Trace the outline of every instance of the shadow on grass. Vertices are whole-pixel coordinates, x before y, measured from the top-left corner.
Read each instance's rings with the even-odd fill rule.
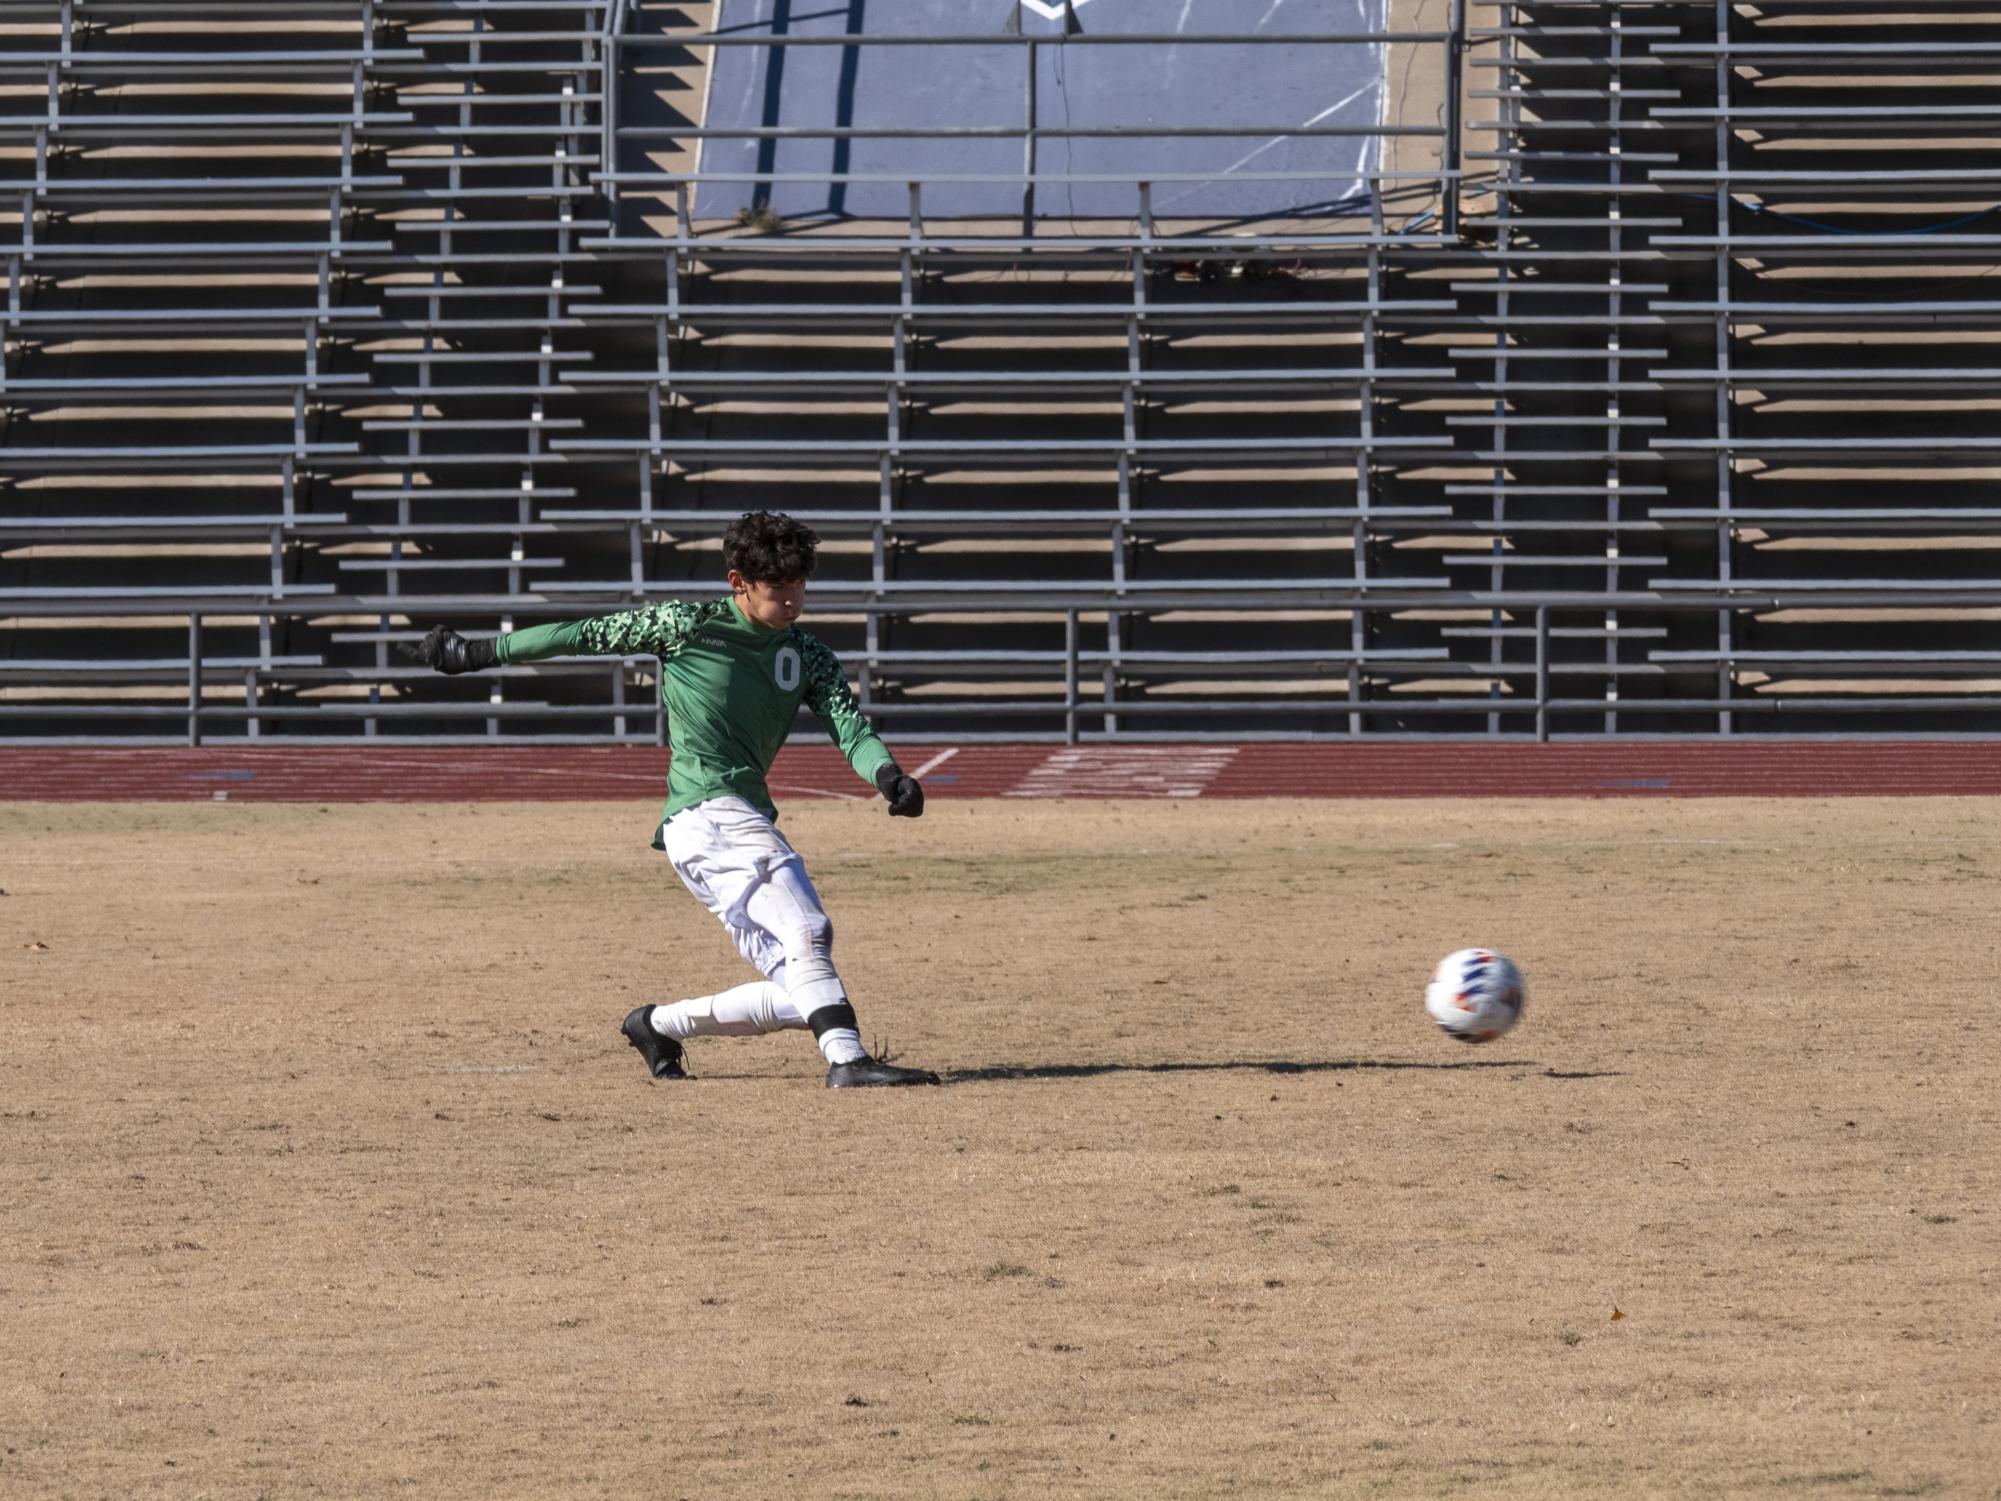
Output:
[[[946,1084],[1087,1078],[1126,1072],[1157,1074],[1217,1071],[1250,1071],[1281,1075],[1370,1070],[1459,1071],[1481,1069],[1535,1069],[1536,1060],[1475,1058],[1448,1062],[1353,1059],[1307,1062],[1285,1061],[1228,1060],[1190,1062],[1003,1065],[946,1071],[941,1077]],[[1543,1077],[1567,1080],[1619,1076],[1612,1073],[1561,1072],[1545,1068]]]

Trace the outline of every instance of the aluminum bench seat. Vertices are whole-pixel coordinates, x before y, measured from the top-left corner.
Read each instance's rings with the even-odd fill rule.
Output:
[[[521,13],[551,13],[569,11],[581,13],[602,13],[606,0],[376,0],[377,13],[389,21],[403,15],[467,15]]]
[[[1769,435],[1739,433],[1717,438],[1656,438],[1649,441],[1656,452],[1688,454],[1753,453],[1769,456],[1839,458],[1925,457],[2001,453],[2001,437],[1982,435],[1918,436],[1903,434],[1851,438]]]
[[[1891,325],[1906,324],[1918,329],[1938,327],[1941,319],[1957,323],[1984,323],[2001,318],[2001,300],[1823,300],[1804,290],[1797,301],[1758,300],[1746,301],[1660,301],[1654,305],[1664,313],[1700,315],[1706,314],[1767,323],[1784,321],[1814,325],[1861,322],[1879,322]]]
[[[434,24],[432,20],[412,25],[408,22],[401,23],[406,44],[420,44],[427,49],[435,45],[454,46],[504,41],[525,45],[573,45],[581,42],[598,43],[603,34],[599,27],[578,25],[565,29],[548,29],[544,27],[513,29],[503,26],[447,26]],[[517,14],[534,15],[539,7],[524,7]],[[469,8],[458,11],[459,15],[471,17],[477,11]],[[385,17],[397,14],[396,10],[384,10]],[[610,5],[601,5],[600,10],[609,9]]]
[[[143,394],[150,400],[209,400],[233,394],[280,394],[327,389],[336,394],[363,395],[370,381],[365,373],[300,374],[200,376],[125,376],[110,374],[98,377],[12,377],[0,379],[0,399],[85,399]]]
[[[206,203],[245,201],[255,203],[324,202],[330,195],[369,190],[389,190],[402,186],[400,177],[381,174],[356,174],[337,177],[298,176],[134,177],[73,179],[56,176],[0,182],[0,196],[27,192],[68,206],[72,201],[144,202],[159,199],[174,202],[194,196]]]
[[[98,682],[109,680],[134,683],[185,683],[190,675],[186,657],[171,658],[121,659],[18,658],[0,659],[0,682],[56,685],[71,680]],[[236,674],[271,670],[291,673],[320,668],[324,659],[316,654],[267,657],[224,656],[203,658],[203,670]]]
[[[375,224],[395,231],[450,234],[461,233],[499,233],[520,234],[559,231],[574,233],[598,232],[607,227],[607,220],[538,219],[488,220],[473,218],[456,218],[450,220],[428,219],[377,219]]]
[[[96,606],[114,603],[126,604],[159,601],[182,602],[192,600],[219,613],[235,613],[244,602],[300,596],[334,596],[335,590],[332,584],[290,584],[171,586],[0,586],[0,602],[17,607],[35,603]]]
[[[1373,315],[1391,320],[1405,314],[1455,314],[1459,306],[1452,301],[1411,299],[1368,302],[1302,299],[1298,300],[1187,304],[1167,301],[1093,303],[1078,305],[1023,303],[942,304],[821,304],[704,302],[656,303],[572,303],[566,311],[584,319],[630,317],[719,326],[768,322],[829,326],[874,326],[902,320],[913,327],[958,322],[1013,327],[1085,327],[1095,324],[1124,324],[1130,320],[1158,326],[1179,322],[1207,326]]]
[[[502,332],[581,330],[587,326],[581,320],[554,315],[542,317],[455,317],[445,316],[429,317],[417,312],[394,312],[380,325],[384,330],[395,332],[461,333],[478,331]]]
[[[990,610],[1040,609],[1047,612],[1120,610],[1137,611],[1226,607],[1241,598],[1250,582],[1244,578],[1180,580],[1122,584],[1012,578],[1001,580],[816,580],[812,589],[820,611],[873,607],[878,612],[975,608]],[[1339,602],[1374,591],[1390,597],[1407,592],[1430,606],[1446,598],[1451,582],[1443,577],[1385,577],[1362,580],[1339,576],[1330,578],[1262,578],[1256,581],[1261,611],[1280,598],[1295,603],[1323,597]],[[562,609],[563,596],[592,595],[614,602],[605,608],[624,608],[626,603],[678,597],[690,588],[684,581],[533,581],[531,587]],[[503,597],[495,605],[494,613],[519,606]],[[417,600],[402,600],[396,606],[414,612],[421,607]]]
[[[1713,385],[1719,383],[1782,390],[1823,390],[1902,391],[1914,386],[1946,386],[1958,390],[1986,392],[2001,390],[2001,368],[1972,368],[1943,365],[1927,367],[1870,368],[1862,366],[1828,369],[1736,367],[1707,370],[1660,369],[1652,372],[1654,379],[1664,385]]]
[[[479,155],[475,154],[431,155],[406,146],[396,146],[385,159],[401,174],[417,170],[443,170],[456,172],[472,169],[563,167],[582,168],[595,165],[598,159],[594,151],[572,155],[557,153]],[[489,127],[494,131],[507,134],[526,134],[506,127]],[[574,134],[578,132],[552,128],[545,133],[553,135]]]
[[[671,249],[711,258],[748,254],[849,256],[910,250],[939,254],[970,252],[998,255],[1074,256],[1086,251],[1141,251],[1160,256],[1183,257],[1199,253],[1244,253],[1243,237],[1148,235],[1066,237],[1061,241],[996,234],[992,236],[756,235],[686,235],[645,239],[625,236],[585,239],[587,250],[657,255]],[[1456,249],[1456,242],[1437,235],[1301,234],[1282,235],[1256,248],[1258,254],[1279,257],[1303,250],[1393,248]]]
[[[1652,651],[1649,658],[1663,663],[1749,667],[1781,667],[1793,672],[1846,674],[1888,671],[1913,671],[1929,673],[1977,672],[1992,676],[2001,665],[2001,651],[1863,650],[1850,651],[1772,650],[1746,648],[1709,651]]]
[[[425,351],[389,350],[371,353],[368,357],[378,364],[423,364],[495,366],[514,363],[567,362],[586,361],[595,357],[589,350],[516,350],[494,351],[439,350]]]
[[[344,129],[363,132],[407,122],[412,118],[403,112],[305,112],[229,115],[191,111],[142,115],[112,115],[66,114],[61,118],[60,139],[129,140],[135,131],[143,132],[150,143],[238,140],[253,135],[262,140],[337,140]],[[29,122],[15,119],[4,122],[16,126]]]
[[[1037,538],[1076,533],[1101,535],[1115,525],[1143,533],[1226,530],[1231,533],[1347,530],[1357,524],[1448,523],[1452,518],[1448,507],[1314,508],[1161,508],[1056,510],[1042,509],[969,510],[901,509],[887,514],[871,510],[842,511],[799,504],[789,513],[827,535],[867,535],[879,527],[899,536],[911,533],[962,535],[1033,533]],[[601,521],[702,531],[724,526],[734,516],[720,511],[621,511],[589,509],[546,509],[542,518],[557,522]]]
[[[1965,533],[1982,534],[2001,529],[2001,509],[1986,507],[1943,507],[1915,505],[1908,507],[1855,507],[1778,508],[1762,506],[1733,507],[1729,509],[1655,508],[1650,514],[1667,521],[1782,529],[1788,535],[1804,533],[1874,532]]]
[[[1427,529],[1434,535],[1471,534],[1519,535],[1526,538],[1568,535],[1602,537],[1609,543],[1624,535],[1662,536],[1671,531],[1696,529],[1699,524],[1692,522],[1678,524],[1653,517],[1612,519],[1599,517],[1533,518],[1521,520],[1455,516],[1450,522]]]
[[[1901,170],[1820,169],[1736,166],[1711,169],[1689,168],[1660,168],[1650,174],[1653,181],[1665,185],[1800,188],[1831,188],[1849,192],[1947,190],[2001,186],[2001,169],[1912,164]],[[1991,112],[2001,117],[2001,105]]]
[[[363,432],[477,432],[510,431],[571,431],[583,429],[586,424],[583,418],[542,418],[523,416],[508,418],[370,418],[361,420]]]
[[[1536,278],[1507,280],[1455,281],[1448,284],[1454,293],[1528,295],[1587,295],[1656,296],[1670,292],[1670,284],[1662,282],[1567,281],[1555,279]],[[1633,221],[1621,221],[1622,227]],[[1513,224],[1516,220],[1498,221]]]
[[[1503,551],[1486,553],[1448,553],[1442,555],[1442,561],[1450,566],[1554,568],[1571,567],[1602,569],[1617,567],[1666,567],[1669,561],[1665,556],[1594,554],[1539,554]]]
[[[365,541],[428,543],[439,541],[493,538],[516,540],[527,538],[544,539],[578,535],[592,530],[587,526],[575,526],[549,521],[438,523],[357,522],[342,517],[310,518],[293,527],[299,537],[321,542]]]
[[[1526,24],[1470,27],[1467,33],[1468,41],[1480,41],[1503,38],[1530,40],[1550,40],[1566,38],[1601,39],[1609,36],[1610,28],[1603,26],[1536,23]],[[1627,40],[1663,37],[1676,39],[1680,34],[1679,28],[1671,26],[1621,26],[1620,35]]]
[[[1644,427],[1667,427],[1667,417],[1646,415],[1565,414],[1558,415],[1451,415],[1444,419],[1446,427],[1487,428]]]
[[[265,537],[275,528],[293,527],[306,520],[327,525],[342,525],[347,520],[342,513],[306,517],[282,514],[155,516],[87,515],[20,517],[0,517],[0,538],[33,539],[74,535],[108,539],[143,539],[178,540],[190,537],[218,538]]]
[[[1346,367],[1257,369],[955,372],[922,370],[888,371],[709,371],[695,370],[607,372],[562,371],[562,377],[581,386],[613,386],[640,390],[653,386],[690,391],[745,391],[763,393],[850,392],[895,389],[1034,394],[1038,392],[1192,388],[1205,390],[1288,391],[1298,386],[1319,387],[1452,383],[1457,377],[1451,368]]]
[[[1256,459],[1312,458],[1372,451],[1438,452],[1441,443],[1424,437],[1371,437],[1330,435],[1310,438],[1244,439],[995,439],[723,440],[659,438],[552,440],[557,453],[592,454],[657,453],[688,460],[715,457],[755,457],[770,462],[817,462],[839,457],[967,458],[976,456],[1044,464],[1062,458],[1115,457],[1123,453],[1136,457],[1218,458],[1228,456]]]
[[[198,444],[139,447],[0,447],[0,470],[42,467],[115,471],[182,467],[263,468],[285,458],[323,459],[360,454],[355,444],[308,442],[273,444]]]
[[[1866,41],[1844,42],[1818,38],[1799,42],[1749,42],[1732,40],[1718,43],[1657,42],[1650,48],[1655,58],[1666,61],[1712,62],[1720,58],[1748,63],[1824,67],[1829,71],[1859,67],[1909,67],[1920,64],[1938,64],[1957,68],[1971,61],[1990,60],[2001,64],[2001,42],[1973,41],[1902,41],[1879,37]]]
[[[1443,487],[1446,495],[1535,495],[1553,497],[1599,497],[1614,493],[1629,499],[1670,494],[1668,488],[1662,485],[1558,483],[1514,481],[1502,483],[1448,483]]]
[[[1487,465],[1553,464],[1576,465],[1582,463],[1602,464],[1615,459],[1624,464],[1638,464],[1661,461],[1667,456],[1658,451],[1660,440],[1656,440],[1655,448],[1645,450],[1616,448],[1603,445],[1596,447],[1548,449],[1508,448],[1453,448],[1454,458],[1475,460]]]
[[[380,284],[375,290],[385,298],[435,298],[453,300],[468,298],[501,299],[535,298],[546,301],[552,298],[589,297],[599,295],[600,289],[592,286],[544,286],[456,284],[434,286],[417,283]],[[580,310],[573,305],[565,309],[566,316],[576,316]]]
[[[594,197],[594,190],[582,184],[541,179],[504,185],[447,185],[423,186],[406,180],[401,188],[357,190],[351,197],[358,202],[413,206],[497,201],[512,205],[524,205],[543,200],[563,200]],[[408,158],[399,158],[397,166],[406,165]]]
[[[343,497],[361,501],[389,501],[526,500],[573,499],[578,493],[575,488],[558,486],[513,487],[445,486],[414,485],[408,488],[360,487],[342,492]]]
[[[600,68],[598,60],[566,59],[501,59],[489,58],[454,60],[427,57],[422,61],[384,63],[374,66],[373,77],[386,80],[399,76],[472,78],[488,76],[517,76],[552,75],[596,78]]]
[[[441,558],[426,555],[405,558],[341,557],[334,560],[338,569],[345,571],[370,572],[454,572],[484,570],[505,570],[535,567],[557,568],[565,565],[566,559],[547,557],[502,558]]]
[[[75,47],[65,50],[8,54],[10,61],[42,67],[53,65],[66,72],[118,72],[126,68],[181,67],[254,71],[310,64],[347,77],[357,65],[366,69],[380,63],[421,61],[425,53],[414,47],[367,47],[321,46],[232,50],[195,45],[185,50]],[[87,19],[102,12],[99,5],[88,0],[79,8]],[[155,13],[151,7],[132,6],[131,15]]]
[[[407,384],[384,378],[372,386],[372,393],[395,402],[408,402],[450,399],[459,400],[489,400],[503,398],[547,399],[556,396],[575,396],[583,393],[560,381],[503,385],[478,381],[456,384],[440,382]],[[531,356],[519,359],[539,358]]]
[[[1544,633],[1531,626],[1443,626],[1438,633],[1442,638],[1486,640],[1490,639],[1533,640],[1543,633],[1552,639],[1583,640],[1665,640],[1670,633],[1666,627],[1622,626],[1551,626]]]
[[[1722,250],[1745,255],[1791,254],[1804,259],[1830,259],[1859,260],[1884,257],[1894,252],[1897,256],[1931,258],[1974,255],[2001,260],[2001,234],[1941,233],[1830,235],[1820,231],[1789,234],[1757,235],[1683,235],[1655,236],[1654,244],[1664,250]]]
[[[1852,596],[1859,599],[1872,597],[1875,604],[1889,603],[1890,599],[1937,601],[1937,596],[1953,596],[1990,606],[1996,601],[1992,580],[1972,579],[1891,579],[1852,577],[1846,578],[1737,578],[1723,580],[1655,579],[1647,581],[1647,588],[1669,594],[1697,591],[1722,594],[1741,593],[1764,595],[1780,591],[1802,599]]]
[[[400,107],[415,109],[447,106],[460,109],[478,109],[501,106],[515,108],[567,107],[601,103],[602,96],[595,91],[543,93],[511,92],[466,93],[461,90],[449,91],[427,81],[396,86],[396,99]],[[575,134],[578,127],[563,125],[555,128]]]
[[[1561,361],[1595,361],[1601,363],[1615,355],[1623,361],[1643,361],[1668,358],[1667,349],[1641,346],[1612,350],[1604,346],[1592,347],[1523,346],[1489,344],[1481,345],[1452,346],[1447,351],[1449,357],[1456,360]]]
[[[470,251],[456,250],[420,251],[386,245],[369,247],[366,253],[342,256],[348,269],[371,270],[463,272],[471,268],[523,269],[530,267],[559,273],[572,264],[598,262],[601,258],[593,253],[570,250],[551,250],[538,247],[518,247],[505,251]]]
[[[389,243],[340,240],[330,241],[239,241],[219,240],[191,242],[115,242],[81,243],[41,240],[31,243],[0,243],[0,258],[20,257],[23,261],[44,266],[81,265],[100,269],[137,267],[160,272],[164,262],[244,262],[287,267],[311,267],[321,258],[339,261],[394,252]]]
[[[1658,393],[1667,388],[1655,379],[1584,381],[1541,381],[1510,379],[1462,380],[1457,383],[1459,390],[1497,396],[1562,394],[1610,396],[1631,393]],[[1393,389],[1396,381],[1378,382]]]
[[[97,331],[149,328],[160,325],[224,326],[234,328],[266,326],[295,327],[300,324],[378,323],[384,315],[381,308],[363,305],[296,308],[240,306],[129,308],[86,307],[57,309],[0,309],[0,322],[32,328],[84,327]]]
[[[1707,125],[1719,123],[1759,128],[1866,125],[1872,130],[1899,129],[1933,131],[1956,126],[1972,132],[2001,118],[2001,105],[1927,105],[1904,101],[1872,104],[1812,104],[1803,102],[1763,106],[1734,103],[1727,106],[1653,106],[1649,112],[1651,120],[1670,125]]]

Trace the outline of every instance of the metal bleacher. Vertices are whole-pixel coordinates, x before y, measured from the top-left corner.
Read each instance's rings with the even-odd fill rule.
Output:
[[[483,633],[714,589],[722,526],[749,507],[790,510],[825,539],[809,623],[843,655],[871,714],[896,738],[1989,734],[2001,729],[2001,87],[2001,12],[1960,0],[1474,4],[1423,30],[1395,3],[1383,33],[1308,32],[1281,40],[1431,80],[1429,104],[1385,109],[1355,193],[1261,157],[1229,176],[1310,210],[1187,218],[1187,196],[1217,177],[1164,154],[1147,176],[1055,169],[1082,128],[1035,102],[1038,58],[1155,45],[1087,6],[1080,30],[993,22],[976,37],[717,30],[717,0],[0,1],[0,247],[8,277],[0,462],[0,733],[17,740],[660,738],[651,661],[565,661],[447,681],[395,653],[438,620]],[[1018,142],[1021,171],[932,173],[703,166],[707,142],[866,139],[847,124],[716,125],[696,102],[726,48],[1007,48],[1028,66],[1020,126],[927,121],[902,136]],[[815,184],[898,203],[894,217],[774,212],[771,193]],[[1273,40],[1245,27],[1177,36],[1242,75]],[[940,215],[941,196],[991,191],[1020,212]],[[1245,140],[1356,134],[1355,127],[1257,122]],[[755,207],[719,216],[707,196],[749,184]]]

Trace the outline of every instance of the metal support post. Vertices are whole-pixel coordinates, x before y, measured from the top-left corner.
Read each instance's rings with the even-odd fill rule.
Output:
[[[1448,37],[1445,42],[1443,137],[1441,151],[1442,183],[1442,230],[1447,237],[1456,239],[1459,234],[1460,215],[1458,174],[1463,160],[1461,137],[1461,100],[1465,25],[1464,0],[1449,0]]]
[[[200,715],[202,686],[203,618],[198,612],[189,616],[187,744],[191,747],[198,747],[201,743]]]
[[[1549,606],[1538,606],[1535,613],[1536,739],[1541,743],[1549,740]]]
[[[1078,745],[1079,671],[1079,611],[1071,608],[1065,614],[1065,744]]]
[[[1038,44],[1032,39],[1026,42],[1022,49],[1026,58],[1025,101],[1025,135],[1022,233],[1025,238],[1033,238],[1036,206],[1035,174],[1037,165],[1038,61]]]

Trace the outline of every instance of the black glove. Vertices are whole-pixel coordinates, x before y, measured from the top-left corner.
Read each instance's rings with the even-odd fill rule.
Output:
[[[489,638],[464,639],[447,626],[440,625],[433,628],[420,642],[404,645],[402,651],[408,659],[450,676],[480,670],[498,663],[493,640]]]
[[[922,788],[915,779],[905,774],[892,762],[876,772],[875,782],[881,794],[887,800],[889,816],[917,817],[922,815],[924,799]]]

